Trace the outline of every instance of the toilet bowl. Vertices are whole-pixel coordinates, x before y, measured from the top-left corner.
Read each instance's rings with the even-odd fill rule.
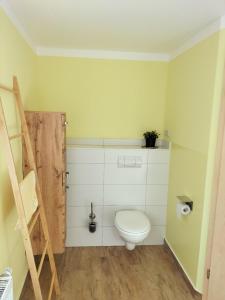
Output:
[[[148,235],[151,229],[151,225],[149,220],[147,216],[142,212],[137,210],[120,210],[122,211],[117,211],[115,217],[115,221],[114,223],[121,237],[126,243],[126,248],[129,250],[133,250],[137,244],[143,241]]]

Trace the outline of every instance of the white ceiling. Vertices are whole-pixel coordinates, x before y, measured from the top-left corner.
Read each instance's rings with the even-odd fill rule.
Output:
[[[45,47],[65,49],[87,49],[125,51],[151,53],[171,53],[192,36],[209,24],[225,14],[225,0],[18,0],[6,0],[4,1],[32,42],[34,47]]]

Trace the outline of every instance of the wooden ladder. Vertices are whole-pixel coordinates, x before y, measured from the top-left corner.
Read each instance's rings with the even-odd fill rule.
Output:
[[[24,112],[17,78],[14,75],[13,80],[13,89],[0,84],[0,89],[13,94],[15,99],[21,123],[21,133],[9,136],[4,112],[1,97],[0,100],[0,136],[2,139],[2,145],[6,160],[14,197],[17,210],[20,228],[24,244],[30,273],[36,300],[43,300],[43,296],[39,279],[46,254],[47,256],[48,254],[51,271],[51,281],[47,300],[52,298],[53,287],[57,296],[60,294],[59,282],[58,279],[55,262],[48,230],[48,228],[41,192],[33,153],[27,125]],[[27,159],[30,169],[34,171],[36,179],[36,190],[38,201],[38,206],[29,223],[27,225],[22,199],[19,182],[17,176],[11,144],[11,141],[17,138],[22,138],[27,152]],[[38,219],[40,219],[41,224],[45,241],[44,249],[38,267],[36,267],[31,240],[31,233]]]

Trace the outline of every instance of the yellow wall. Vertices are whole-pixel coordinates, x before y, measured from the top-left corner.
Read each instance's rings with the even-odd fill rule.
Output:
[[[208,232],[208,227],[211,204],[211,199],[213,198],[212,191],[213,185],[212,187],[214,171],[214,165],[216,156],[216,148],[218,135],[219,115],[221,108],[221,99],[224,77],[225,53],[225,30],[222,30],[219,34],[219,40],[217,60],[217,64],[215,81],[214,90],[214,97],[213,95],[214,103],[212,109],[211,116],[211,120],[209,136],[208,159],[207,164],[205,186],[205,195],[203,211],[203,215],[201,227],[201,236],[199,257],[198,266],[197,285],[201,286],[202,285],[204,273],[201,271],[204,269],[206,253],[207,242]]]
[[[142,62],[114,60],[101,60],[91,59],[38,57],[38,95],[36,103],[31,107],[42,110],[66,111],[69,124],[68,129],[68,136],[73,137],[111,137],[118,138],[122,137],[126,138],[141,137],[144,131],[148,129],[156,129],[160,131],[164,130],[164,119],[166,95],[167,73],[168,63],[164,62]]]
[[[223,65],[222,60],[218,61],[219,49],[222,33],[216,33],[207,39],[201,42],[172,61],[169,66],[168,99],[166,111],[166,127],[173,143],[171,157],[168,212],[167,229],[166,238],[182,265],[184,269],[196,288],[201,291],[204,266],[205,248],[201,248],[201,243],[205,243],[206,238],[208,214],[205,214],[203,220],[203,211],[209,207],[209,202],[205,203],[207,198],[210,199],[211,180],[206,183],[206,177],[212,177],[212,163],[214,158],[215,143],[217,134],[216,130],[218,118],[222,75],[222,69]],[[188,195],[194,202],[194,208],[193,212],[189,217],[178,219],[176,215],[176,195]],[[214,148],[214,150],[209,153],[210,146]],[[212,123],[212,115],[214,111],[214,119]],[[209,169],[209,161],[211,161],[211,168]],[[211,127],[213,127],[213,131],[211,135]],[[204,234],[205,240],[201,239]],[[224,53],[220,58],[224,57]]]
[[[9,265],[13,270],[14,281],[15,299],[18,299],[26,275],[27,269],[24,249],[20,233],[14,229],[17,221],[17,216],[15,208],[4,157],[1,146],[0,149],[0,272]],[[0,7],[0,83],[12,86],[12,75],[14,74],[18,76],[22,94],[25,101],[26,102],[32,98],[33,91],[35,63],[35,57],[31,50],[22,39],[3,12]],[[1,91],[1,96],[3,100],[9,126],[11,133],[15,133],[18,128],[16,120],[15,107],[11,97],[8,94]],[[13,146],[15,156],[15,160],[18,166],[18,173],[21,173],[21,148],[17,141]]]

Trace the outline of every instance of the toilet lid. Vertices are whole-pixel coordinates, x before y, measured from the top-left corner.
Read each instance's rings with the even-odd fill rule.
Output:
[[[149,230],[150,228],[150,224],[149,220],[146,215],[142,212],[137,210],[122,210],[124,211],[119,211],[116,213],[115,222],[115,226],[119,228],[123,231],[132,233],[136,234],[145,232]]]

